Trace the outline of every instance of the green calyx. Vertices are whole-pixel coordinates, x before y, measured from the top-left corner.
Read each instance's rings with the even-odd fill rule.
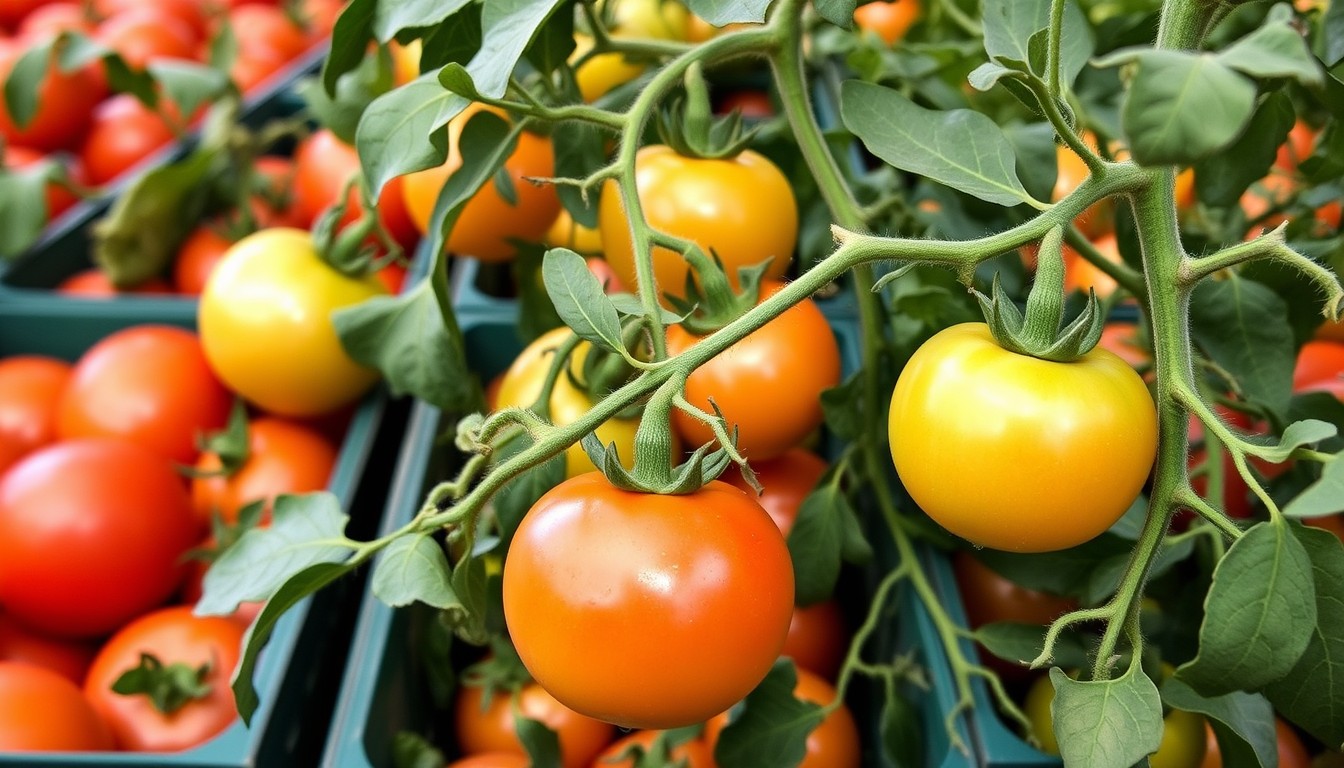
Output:
[[[976,293],[986,321],[995,339],[1003,348],[1016,353],[1054,362],[1072,362],[1079,359],[1096,346],[1104,326],[1101,306],[1094,293],[1090,290],[1085,309],[1061,330],[1064,300],[1063,227],[1055,227],[1042,239],[1036,274],[1024,311],[1003,293],[998,275],[994,279],[990,296]]]
[[[348,210],[350,186],[359,183],[357,179],[352,179],[336,202],[321,213],[313,224],[312,235],[314,246],[324,261],[339,272],[349,277],[358,278],[372,273],[386,264],[388,260],[379,258],[379,242],[388,249],[389,258],[399,258],[399,249],[383,229],[379,221],[375,205],[366,199],[362,205],[359,218],[344,226],[340,225]]]
[[[770,259],[756,265],[738,269],[739,290],[734,291],[724,271],[721,260],[716,256],[711,260],[697,247],[692,247],[685,255],[690,265],[682,297],[669,295],[665,297],[676,313],[684,316],[680,324],[693,335],[704,336],[728,325],[757,304],[760,295],[762,280],[771,263]]]
[[[699,63],[694,63],[687,70],[684,81],[684,95],[670,99],[667,106],[656,115],[656,125],[661,141],[683,156],[704,159],[729,159],[743,151],[754,137],[755,129],[744,131],[741,113],[737,109],[728,115],[714,117],[708,89]]]
[[[155,709],[166,715],[173,714],[191,702],[208,696],[213,688],[206,682],[211,671],[211,665],[207,663],[196,668],[183,663],[165,664],[152,654],[142,653],[139,665],[122,673],[111,686],[114,692],[125,696],[142,695],[147,696]]]

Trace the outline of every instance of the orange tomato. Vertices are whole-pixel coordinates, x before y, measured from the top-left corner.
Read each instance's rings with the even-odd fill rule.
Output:
[[[526,717],[540,721],[558,735],[564,768],[586,768],[613,738],[615,730],[612,725],[582,715],[563,705],[539,685],[533,683],[524,686],[517,694],[519,711]],[[516,733],[512,698],[507,691],[495,691],[487,704],[483,687],[464,684],[459,691],[455,707],[456,736],[459,747],[467,754],[505,752],[527,755]]]
[[[635,745],[641,746],[647,751],[653,744],[659,732],[651,730],[640,730],[632,733],[618,740],[605,750],[592,764],[591,768],[632,768],[635,761],[629,758],[619,759],[622,754]],[[711,749],[707,743],[697,738],[692,738],[677,745],[671,750],[670,757],[673,764],[680,765],[684,768],[716,768]]]
[[[859,730],[853,716],[846,705],[842,704],[833,711],[808,735],[806,743],[806,755],[798,768],[858,768],[861,759]],[[797,669],[797,685],[793,693],[796,698],[826,707],[835,701],[837,691],[829,683],[805,669]],[[706,725],[705,740],[714,748],[722,731],[729,723],[729,714],[725,712],[709,720]]]
[[[268,509],[277,495],[317,491],[326,487],[337,458],[336,449],[327,439],[310,428],[280,418],[264,417],[252,420],[248,425],[249,453],[247,460],[231,475],[198,476],[193,479],[191,489],[193,508],[203,524],[208,524],[216,513],[227,523],[236,522],[239,510],[253,501],[265,501]],[[220,470],[221,465],[219,455],[205,451],[196,462],[196,470],[203,473]]]
[[[854,12],[854,20],[859,29],[875,33],[888,45],[892,45],[903,38],[908,30],[921,16],[920,0],[878,0],[857,7]]]
[[[114,744],[108,729],[75,685],[57,673],[44,668],[23,663],[0,661],[0,752],[83,751],[110,750]]]

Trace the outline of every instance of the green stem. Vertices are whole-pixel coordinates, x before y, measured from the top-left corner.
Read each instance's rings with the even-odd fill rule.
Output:
[[[1052,0],[1050,24],[1048,33],[1047,54],[1048,91],[1053,100],[1059,98],[1061,92],[1060,59],[1060,51],[1064,11],[1066,3],[1062,0]]]

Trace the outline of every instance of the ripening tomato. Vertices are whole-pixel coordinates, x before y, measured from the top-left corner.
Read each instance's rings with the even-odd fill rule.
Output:
[[[77,272],[63,280],[54,288],[57,292],[68,296],[91,299],[108,298],[123,295],[163,295],[173,293],[172,287],[161,278],[154,277],[132,288],[120,289],[113,285],[107,273],[96,267]]]
[[[738,427],[738,448],[749,460],[770,460],[801,444],[823,422],[820,393],[840,383],[841,366],[838,345],[824,315],[812,299],[806,298],[692,372],[686,381],[685,396],[690,403],[713,414],[710,400],[721,409],[730,429]],[[714,439],[708,426],[678,409],[673,411],[673,425],[688,445],[700,446]],[[668,354],[675,355],[687,350],[700,340],[679,326],[671,326],[667,333]],[[761,302],[784,287],[778,282],[762,285]]]
[[[96,26],[78,2],[46,2],[23,18],[15,30],[15,37],[26,43],[32,43],[52,37],[66,31],[77,32],[86,35],[93,35]]]
[[[90,637],[105,634],[167,599],[175,590],[183,574],[180,558],[201,536],[183,483],[168,460],[131,442],[117,439],[64,440],[32,453],[0,478],[0,602],[12,616],[33,628],[61,636]]]
[[[7,454],[0,454],[0,475],[14,460],[57,439],[56,423],[60,397],[71,377],[71,366],[66,362],[49,357],[34,355],[20,355],[0,359],[0,442],[13,451],[10,460],[6,461]]]
[[[190,606],[172,606],[148,613],[123,626],[103,645],[89,670],[84,686],[85,696],[113,732],[118,748],[141,752],[169,752],[192,748],[220,733],[238,718],[230,680],[238,661],[246,627],[226,617],[194,616]],[[144,655],[152,656],[165,667],[180,665],[203,672],[195,681],[207,688],[201,693],[182,692],[184,698],[168,711],[160,710],[148,693],[123,694],[113,691],[112,686],[123,674],[140,666]]]
[[[294,211],[305,226],[314,221],[329,207],[338,201],[349,183],[360,176],[361,168],[355,148],[345,143],[330,130],[320,129],[301,141],[294,154]],[[404,249],[413,249],[420,233],[406,209],[401,189],[402,179],[398,177],[390,181],[381,192],[376,206],[380,223]],[[346,212],[340,222],[342,226],[352,223],[364,213],[357,184],[348,191],[346,199]]]
[[[446,249],[454,254],[471,257],[487,262],[497,262],[511,260],[517,251],[511,240],[539,242],[549,229],[561,209],[558,195],[553,185],[531,183],[528,178],[546,178],[554,176],[554,155],[550,139],[530,132],[522,132],[513,153],[504,164],[516,201],[515,205],[500,195],[495,183],[487,182],[467,203],[448,237]],[[433,208],[441,189],[451,174],[461,166],[459,138],[468,119],[482,108],[473,104],[448,123],[448,155],[443,165],[406,175],[401,181],[406,209],[420,233],[427,233]]]
[[[793,608],[793,570],[788,550],[773,521],[747,494],[717,480],[688,495],[668,496],[628,492],[613,487],[602,474],[594,472],[564,481],[541,498],[526,514],[511,543],[503,569],[503,604],[507,627],[523,663],[537,681],[569,708],[605,721],[633,728],[673,728],[703,721],[740,700],[764,678],[783,646]]]
[[[1104,299],[1114,293],[1118,287],[1116,280],[1091,262],[1085,259],[1073,249],[1066,246],[1064,250],[1065,276],[1065,291],[1078,291],[1085,294],[1090,290],[1094,291],[1098,298]],[[1110,263],[1119,264],[1123,261],[1115,235],[1111,233],[1104,233],[1091,242]]]
[[[752,462],[751,466],[763,491],[757,500],[772,518],[787,540],[802,503],[815,487],[827,471],[828,463],[819,456],[806,448],[792,448],[775,458],[767,461]],[[739,472],[729,470],[721,479],[754,496],[755,492]]]
[[[856,722],[848,707],[842,704],[828,715],[806,738],[806,755],[797,768],[858,768],[861,762],[860,736]],[[827,707],[836,699],[837,691],[829,683],[805,669],[797,669],[797,681],[793,693],[795,698]],[[705,740],[714,748],[722,731],[730,722],[728,711],[713,717],[706,725]]]
[[[873,32],[887,44],[892,45],[903,38],[910,27],[919,19],[921,10],[919,0],[877,0],[859,6],[855,9],[853,17],[856,25],[860,30]]]
[[[1312,768],[1312,759],[1301,739],[1293,728],[1280,718],[1275,718],[1277,740],[1278,768]],[[1223,768],[1224,764],[1216,735],[1210,723],[1206,727],[1206,749],[1203,761],[1199,764],[1199,768]]]
[[[1078,607],[1075,600],[1024,587],[994,571],[969,552],[962,550],[953,555],[954,572],[971,630],[994,622],[1014,622],[1046,626],[1064,613]]]
[[[235,32],[238,48],[237,58],[263,62],[273,65],[275,72],[305,52],[311,43],[307,30],[281,7],[262,3],[247,3],[230,8],[227,12],[228,20]]]
[[[1284,142],[1277,150],[1274,167],[1290,173],[1295,173],[1302,161],[1311,156],[1315,147],[1318,131],[1299,118],[1291,128]]]
[[[41,7],[48,0],[6,0],[0,3],[0,26],[12,28],[23,20],[25,16]]]
[[[193,506],[199,519],[207,525],[216,513],[227,523],[236,522],[239,510],[251,502],[265,500],[268,506],[277,495],[316,491],[327,487],[337,456],[336,448],[319,433],[298,423],[271,417],[252,419],[248,426],[249,447],[247,460],[231,475],[205,475],[221,469],[220,456],[211,452],[202,453],[196,464],[197,476],[193,478],[191,491]]]
[[[1080,156],[1067,146],[1060,143],[1056,148],[1057,171],[1055,184],[1052,193],[1051,201],[1056,202],[1068,195],[1090,176],[1090,171]],[[1073,221],[1088,238],[1097,238],[1107,234],[1112,234],[1114,230],[1114,205],[1108,197],[1090,206]],[[1096,152],[1098,146],[1096,136],[1090,132],[1084,132],[1082,136],[1084,142]]]
[[[54,181],[48,181],[46,185],[46,199],[47,221],[55,219],[78,202],[79,198],[66,187]],[[51,158],[36,150],[15,145],[5,147],[3,153],[4,167],[8,169],[24,169],[43,162],[58,162],[55,158]],[[65,171],[77,183],[85,183],[82,167],[72,163]]]
[[[798,211],[790,180],[768,159],[749,148],[730,159],[701,159],[682,156],[666,145],[647,145],[636,154],[636,183],[643,214],[652,228],[672,236],[695,241],[708,257],[712,253],[721,260],[731,285],[738,287],[738,269],[771,260],[765,277],[779,279],[788,271],[797,242]],[[619,189],[614,181],[605,183],[599,205],[599,229],[608,260],[624,284],[634,289],[638,286],[633,243]],[[680,253],[663,248],[653,249],[654,278],[660,293],[683,294],[689,266]]]
[[[53,637],[27,628],[6,614],[0,611],[0,662],[22,662],[42,667],[58,673],[76,685],[81,685],[94,656],[96,648],[89,642]]]
[[[234,242],[216,228],[204,223],[193,229],[179,247],[173,266],[173,286],[177,292],[188,295],[199,295],[214,268]]]
[[[559,212],[544,238],[544,244],[550,248],[565,247],[582,255],[599,256],[604,252],[600,233],[594,228],[587,227],[577,223],[567,209],[562,206]]]
[[[101,185],[113,180],[134,167],[160,149],[168,146],[176,140],[176,134],[163,115],[147,107],[131,94],[116,94],[98,106],[80,151],[81,160],[90,183]]]
[[[633,759],[628,757],[621,759],[624,753],[636,745],[642,747],[647,754],[660,732],[651,730],[640,730],[623,737],[612,744],[591,764],[590,768],[631,768],[635,764]],[[678,765],[682,768],[716,768],[711,747],[700,738],[692,738],[678,744],[671,749],[670,756],[671,764]]]
[[[132,69],[143,70],[151,63],[164,59],[191,60],[196,58],[197,36],[190,24],[169,13],[151,6],[124,9],[99,24],[94,38],[117,53]]]
[[[784,646],[780,655],[793,659],[797,666],[810,671],[828,680],[834,680],[844,660],[849,640],[844,617],[838,602],[832,599],[802,607],[795,607]]]
[[[111,750],[113,744],[111,734],[74,683],[52,671],[25,663],[0,661],[0,752],[93,751]]]
[[[1325,340],[1312,340],[1305,343],[1298,353],[1293,374],[1293,390],[1298,391],[1310,386],[1336,380],[1344,376],[1344,343]]]
[[[231,389],[269,413],[285,416],[310,416],[332,412],[355,401],[378,380],[378,372],[353,361],[342,346],[330,316],[336,310],[386,293],[379,280],[371,275],[355,278],[343,275],[322,261],[308,232],[288,227],[257,231],[234,244],[211,275],[199,300],[198,319],[202,345],[212,368]]]
[[[531,768],[532,762],[528,756],[513,752],[490,752],[467,756],[449,764],[446,768]]]
[[[539,396],[552,363],[554,350],[572,333],[566,326],[548,331],[529,344],[515,359],[501,380],[495,402],[495,408],[518,407],[525,408],[533,405]],[[588,394],[571,381],[570,374],[581,380],[582,364],[592,346],[587,342],[580,342],[571,356],[568,374],[562,373],[556,380],[549,405],[551,422],[558,426],[570,425],[592,409],[593,403]],[[603,445],[614,443],[625,467],[633,467],[635,435],[639,425],[638,418],[613,418],[599,426],[594,432]],[[565,450],[566,477],[573,477],[596,469],[582,447],[576,443]]]
[[[1138,496],[1157,453],[1157,418],[1153,401],[1141,377],[1121,359],[1099,347],[1073,363],[1051,362],[1003,350],[983,323],[964,323],[945,329],[921,345],[902,371],[893,392],[888,424],[892,457],[900,478],[915,502],[941,526],[977,545],[1017,552],[1041,552],[1068,548],[1087,541],[1109,528]]]
[[[57,429],[62,438],[95,437],[121,437],[138,443],[177,463],[193,463],[198,455],[197,438],[204,433],[221,429],[227,422],[234,398],[211,370],[197,335],[187,329],[158,325],[140,325],[118,331],[102,339],[79,358],[60,404]]]
[[[1134,323],[1114,322],[1105,323],[1098,345],[1118,356],[1136,369],[1142,367],[1151,368],[1153,361],[1152,351],[1141,340],[1138,327]]]
[[[94,14],[100,19],[108,19],[126,12],[150,8],[159,13],[171,16],[188,26],[195,40],[204,40],[208,34],[210,4],[195,0],[93,0],[91,4]]]
[[[690,15],[684,4],[659,0],[608,0],[598,12],[609,12],[609,33],[613,38],[677,40],[687,40]],[[612,52],[594,55],[576,69],[575,78],[584,100],[591,102],[618,86],[639,76],[647,65],[643,62],[626,59],[622,53]],[[592,47],[594,41],[591,35],[578,32],[575,36],[576,48],[570,58],[571,63],[578,62]]]
[[[615,735],[611,725],[575,712],[558,701],[538,684],[527,684],[518,693],[517,707],[524,716],[541,722],[558,734],[563,768],[586,768]],[[459,690],[455,707],[456,736],[459,747],[468,754],[500,752],[526,753],[516,733],[512,698],[507,691],[492,692],[488,705],[485,701],[485,688],[464,684]]]
[[[28,123],[21,127],[16,124],[10,115],[4,99],[0,99],[0,135],[7,145],[23,146],[47,152],[71,148],[77,145],[86,130],[95,107],[102,99],[105,91],[97,76],[87,68],[66,72],[60,71],[53,57],[37,91],[37,108]],[[0,40],[0,82],[7,80],[14,65],[22,55],[22,49]]]

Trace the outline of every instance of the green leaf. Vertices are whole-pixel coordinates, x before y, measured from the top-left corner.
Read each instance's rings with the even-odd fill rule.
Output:
[[[436,608],[446,608],[460,604],[451,586],[451,568],[441,545],[433,536],[424,533],[403,536],[392,541],[380,554],[374,566],[371,584],[372,592],[383,602],[395,608],[421,602]]]
[[[880,742],[885,760],[884,765],[901,766],[922,766],[922,754],[924,750],[924,740],[921,730],[921,714],[912,701],[900,692],[893,683],[889,685],[882,702],[879,718]]]
[[[1325,33],[1325,46],[1323,63],[1330,68],[1337,66],[1344,57],[1344,5],[1336,3],[1330,3],[1327,8],[1322,21],[1322,27]]]
[[[329,92],[319,78],[311,77],[300,79],[295,89],[303,100],[307,110],[320,125],[329,129],[344,142],[353,146],[360,118],[373,99],[389,91],[393,86],[390,54],[380,49],[364,57],[357,66],[338,77],[334,91]]]
[[[1320,87],[1323,83],[1322,73],[1315,59],[1311,54],[1303,37],[1289,22],[1293,14],[1284,6],[1278,6],[1286,12],[1286,17],[1271,11],[1270,17],[1265,24],[1221,51],[1215,57],[1220,63],[1255,78],[1290,78],[1307,87]]]
[[[1267,95],[1251,117],[1244,132],[1224,151],[1196,163],[1197,191],[1200,200],[1206,204],[1219,207],[1236,205],[1247,188],[1267,174],[1275,158],[1277,149],[1285,140],[1294,122],[1294,111],[1291,99],[1286,92],[1277,91]]]
[[[1029,41],[1037,32],[1047,29],[1050,22],[1051,0],[985,0],[982,7],[982,19],[984,26],[984,47],[989,58],[993,60],[1000,57],[1035,64]],[[1085,15],[1076,3],[1066,3],[1061,34],[1060,65],[1061,81],[1066,85],[1070,85],[1094,53],[1094,41],[1092,31]],[[1032,70],[1043,77],[1046,73],[1043,61]]]
[[[561,749],[558,734],[540,721],[524,716],[514,717],[515,732],[531,760],[531,765],[535,768],[562,768]]]
[[[1049,671],[1055,691],[1051,707],[1053,727],[1065,764],[1103,768],[1129,768],[1157,749],[1161,741],[1163,726],[1161,702],[1156,687],[1136,664],[1121,677],[1105,681],[1074,681],[1056,667]]]
[[[445,608],[442,615],[444,620],[462,640],[475,645],[483,645],[489,642],[491,634],[487,626],[490,578],[483,558],[473,556],[464,558],[455,565],[452,574],[452,586],[461,603]]]
[[[1055,133],[1053,128],[1047,121],[1027,124],[1016,124],[1005,127],[1005,134],[1012,146],[1016,157],[1016,169],[1025,189],[1035,198],[1041,200],[1050,199],[1055,184],[1057,148],[1054,140]]]
[[[383,187],[391,178],[442,164],[446,160],[447,138],[444,126],[467,106],[467,100],[444,90],[439,82],[436,71],[425,73],[415,80],[378,97],[371,102],[360,119],[356,134],[356,144],[363,171],[375,198],[379,195]]]
[[[232,86],[227,72],[194,62],[163,57],[150,63],[146,69],[161,89],[162,94],[184,117],[194,114],[201,105],[210,103],[221,97]]]
[[[53,162],[43,161],[23,169],[0,168],[0,258],[11,257],[23,252],[33,245],[41,235],[48,215],[45,190],[55,166]]]
[[[1262,284],[1234,277],[1226,280],[1206,280],[1199,284],[1191,295],[1190,326],[1192,338],[1214,362],[1234,376],[1246,398],[1279,414],[1287,409],[1292,394],[1292,371],[1294,363],[1293,332],[1286,319],[1286,308],[1282,299]]]
[[[983,625],[974,631],[975,639],[994,656],[1014,664],[1024,665],[1038,657],[1044,646],[1045,627],[1039,625],[1008,622],[995,622]],[[1090,663],[1088,656],[1091,640],[1076,631],[1071,630],[1063,633],[1053,647],[1054,653],[1051,663],[1062,668],[1082,668]]]
[[[1102,535],[1076,547],[1055,552],[1026,555],[986,549],[976,553],[976,557],[996,572],[1025,587],[1058,595],[1077,595],[1086,589],[1099,565],[1114,558],[1128,556],[1134,544],[1119,537]]]
[[[1167,50],[1145,50],[1132,54],[1138,63],[1122,106],[1122,123],[1134,160],[1141,165],[1187,165],[1224,149],[1239,136],[1253,112],[1256,92],[1254,83],[1209,55]],[[1124,57],[1111,57],[1098,65],[1115,64]]]
[[[422,280],[414,287],[399,296],[378,296],[335,312],[332,320],[346,352],[359,363],[379,370],[393,395],[411,394],[448,412],[459,413],[470,409],[476,401],[478,386],[467,364],[465,343],[458,328],[448,329],[429,280]]]
[[[509,481],[497,493],[492,501],[498,523],[500,537],[506,546],[525,515],[542,496],[565,480],[565,457],[563,452],[538,465],[530,468]],[[519,431],[494,447],[491,464],[497,466],[532,446],[533,442],[527,432]]]
[[[1320,478],[1313,483],[1284,507],[1283,512],[1290,517],[1305,518],[1318,517],[1344,511],[1344,452],[1334,454],[1333,460],[1323,465]]]
[[[1013,148],[996,123],[986,115],[968,110],[937,111],[924,109],[892,89],[851,79],[843,83],[841,90],[841,111],[844,125],[859,138],[870,152],[899,169],[923,176],[988,202],[1009,206],[1029,201],[1030,197],[1016,175]]]
[[[434,29],[422,41],[419,64],[421,73],[435,70],[450,63],[467,64],[480,48],[482,43],[482,33],[480,20],[481,4],[471,3]]]
[[[28,47],[15,61],[4,82],[4,93],[5,107],[10,120],[20,129],[27,128],[37,111],[39,90],[46,77],[50,67],[53,40],[47,40]]]
[[[847,30],[853,28],[853,16],[859,0],[815,0],[812,4],[818,13],[830,23]]]
[[[245,724],[249,725],[259,703],[259,699],[253,684],[253,676],[258,655],[264,647],[282,616],[305,598],[330,584],[351,570],[353,566],[342,563],[323,562],[292,573],[270,597],[260,613],[243,637],[243,651],[233,675],[232,684],[236,707]],[[207,578],[216,570],[213,566],[207,573]]]
[[[824,478],[803,501],[787,541],[794,568],[796,604],[805,606],[828,599],[833,593],[840,573],[842,561],[865,562],[872,554],[863,536],[857,517],[849,501],[836,485]]]
[[[730,722],[722,731],[714,752],[715,761],[720,765],[741,768],[774,768],[799,765],[806,752],[806,736],[821,723],[823,716],[822,708],[815,703],[799,701],[792,695],[798,677],[792,660],[785,657],[776,662],[765,678],[730,715]]]
[[[225,615],[233,613],[241,603],[269,599],[298,573],[314,565],[343,563],[350,555],[353,547],[338,542],[346,542],[344,531],[349,518],[342,510],[336,497],[328,491],[300,495],[282,494],[274,501],[271,526],[265,528],[249,530],[217,559],[207,572],[203,584],[203,594],[194,611],[199,615]]]
[[[518,310],[517,327],[519,338],[534,339],[551,330],[564,325],[542,281],[541,273],[547,247],[541,244],[533,243],[518,243],[512,265],[517,293]]]
[[[470,199],[486,184],[490,182],[514,150],[519,129],[515,126],[512,130],[504,120],[489,112],[481,112],[472,116],[463,128],[460,136],[458,149],[462,158],[462,166],[451,174],[440,191],[431,213],[428,246],[430,252],[443,256],[446,238]],[[436,262],[434,269],[436,274],[447,267]]]
[[[337,94],[338,82],[343,75],[359,66],[366,56],[368,48],[368,42],[373,33],[373,20],[379,6],[384,4],[374,0],[350,0],[337,18],[332,31],[331,40],[322,68],[320,82],[327,94]]]
[[[1332,533],[1291,523],[1290,528],[1305,549],[1311,563],[1316,603],[1316,623],[1310,633],[1307,647],[1289,673],[1267,687],[1263,691],[1279,712],[1334,749],[1340,749],[1344,742],[1344,690],[1340,687],[1344,678],[1344,587],[1344,546]]]
[[[1223,764],[1229,766],[1272,766],[1277,759],[1277,737],[1275,729],[1273,707],[1263,695],[1243,692],[1234,692],[1211,698],[1204,697],[1178,678],[1170,678],[1163,683],[1160,693],[1165,704],[1178,709],[1205,715],[1217,735]]]
[[[555,154],[555,174],[557,178],[584,178],[604,165],[606,161],[605,139],[602,133],[594,127],[575,121],[565,121],[556,126],[551,139]],[[600,188],[590,193],[586,202],[581,190],[573,185],[566,184],[555,186],[559,197],[575,222],[587,227],[596,227]]]
[[[852,375],[837,386],[824,390],[821,394],[821,402],[826,428],[836,437],[842,440],[856,440],[861,433],[862,425],[860,416],[853,405],[860,400],[860,395],[863,382],[861,376],[857,373]]]
[[[575,48],[574,27],[574,13],[561,13],[556,15],[547,23],[543,25],[524,53],[528,61],[540,73],[551,73],[566,65]]]
[[[383,42],[390,40],[403,30],[440,24],[470,4],[473,0],[396,0],[392,2],[378,2],[372,25],[375,38]]]
[[[731,23],[748,22],[760,22],[764,20],[766,10],[771,0],[686,0],[686,4],[692,12],[714,26],[721,27]]]
[[[481,17],[483,40],[481,49],[468,65],[468,70],[481,93],[494,98],[503,97],[515,67],[527,47],[532,43],[543,24],[558,7],[570,7],[562,0],[493,0],[484,4]]]
[[[623,348],[619,315],[607,296],[597,278],[587,267],[583,257],[568,249],[554,248],[548,251],[543,262],[542,271],[544,283],[560,317],[575,333],[593,343],[614,351]]]
[[[1309,446],[1335,436],[1338,428],[1333,424],[1323,421],[1311,419],[1290,423],[1276,443],[1272,443],[1272,438],[1264,440],[1275,446],[1274,450],[1267,452],[1266,460],[1276,463],[1282,463],[1288,460],[1294,450],[1300,447]]]
[[[1312,580],[1312,564],[1305,549],[1285,524],[1258,523],[1234,543],[1215,568],[1212,584],[1205,599],[1205,616],[1199,632],[1198,657],[1180,667],[1177,676],[1203,695],[1214,696],[1238,690],[1255,691],[1283,677],[1292,669],[1308,644],[1310,627],[1316,623],[1316,604]]]
[[[444,753],[423,736],[412,731],[399,731],[393,737],[391,746],[392,762],[393,768],[441,768],[449,763]]]

